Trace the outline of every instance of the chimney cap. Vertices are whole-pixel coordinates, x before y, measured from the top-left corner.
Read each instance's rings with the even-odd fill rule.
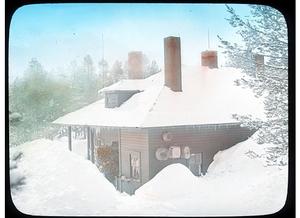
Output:
[[[204,50],[206,51],[202,51],[201,54],[202,55],[206,56],[213,55],[217,55],[217,51],[215,50]]]
[[[165,39],[170,38],[179,38],[181,37],[173,36],[168,36],[166,37],[165,38]]]
[[[129,52],[127,53],[129,54],[142,54],[142,51],[131,51]]]

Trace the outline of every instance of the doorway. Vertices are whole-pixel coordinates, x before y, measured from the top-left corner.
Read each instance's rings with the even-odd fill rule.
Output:
[[[191,155],[188,162],[188,166],[191,171],[194,175],[198,176],[202,175],[202,167],[203,153],[201,152],[202,153],[191,154]]]

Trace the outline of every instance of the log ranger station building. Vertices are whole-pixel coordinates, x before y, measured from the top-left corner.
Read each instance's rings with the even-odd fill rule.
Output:
[[[201,53],[201,66],[191,67],[181,65],[181,46],[179,37],[166,37],[164,41],[164,69],[160,72],[146,78],[143,75],[142,52],[129,52],[128,57],[128,79],[120,81],[99,91],[103,93],[104,98],[76,111],[59,118],[53,123],[68,126],[69,132],[69,146],[71,150],[71,126],[78,126],[85,127],[87,131],[87,141],[88,157],[91,161],[95,162],[95,147],[103,145],[113,145],[118,147],[119,155],[119,174],[116,184],[118,190],[132,194],[135,190],[155,176],[158,172],[168,165],[174,163],[181,163],[185,165],[197,176],[205,173],[214,156],[218,151],[226,149],[250,137],[254,131],[240,125],[238,121],[233,118],[231,114],[252,114],[258,111],[258,99],[254,97],[251,91],[234,85],[234,81],[241,76],[240,70],[232,68],[218,68],[218,59],[216,51],[205,51]]]

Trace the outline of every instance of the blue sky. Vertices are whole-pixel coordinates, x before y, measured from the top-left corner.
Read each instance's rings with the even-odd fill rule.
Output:
[[[126,61],[128,51],[139,50],[146,54],[150,60],[155,59],[162,67],[163,63],[163,38],[172,35],[181,37],[182,63],[190,65],[198,64],[200,60],[200,53],[208,48],[207,38],[208,28],[210,35],[210,49],[218,49],[218,42],[217,35],[235,41],[240,40],[234,30],[225,19],[229,17],[225,5],[221,4],[38,4],[21,7],[15,12],[11,21],[9,41],[9,74],[11,80],[23,74],[31,58],[37,58],[47,71],[58,71],[67,69],[71,61],[76,60],[79,65],[85,55],[90,54],[96,65],[102,57],[102,43],[101,36],[104,35],[104,57],[111,65],[115,60]],[[232,5],[239,14],[246,16],[249,12],[248,5]],[[224,59],[220,53],[220,63],[224,63]]]

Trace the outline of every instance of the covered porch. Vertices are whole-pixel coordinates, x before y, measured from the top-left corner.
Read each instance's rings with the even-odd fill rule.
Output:
[[[86,140],[86,158],[92,162],[93,163],[95,163],[100,160],[97,160],[97,156],[96,149],[102,146],[110,146],[114,148],[119,150],[120,142],[120,138],[119,134],[120,130],[119,128],[114,128],[110,127],[108,128],[105,127],[91,126],[68,125],[67,124],[66,129],[67,129],[68,149],[73,152],[73,143],[78,137],[82,140]]]

